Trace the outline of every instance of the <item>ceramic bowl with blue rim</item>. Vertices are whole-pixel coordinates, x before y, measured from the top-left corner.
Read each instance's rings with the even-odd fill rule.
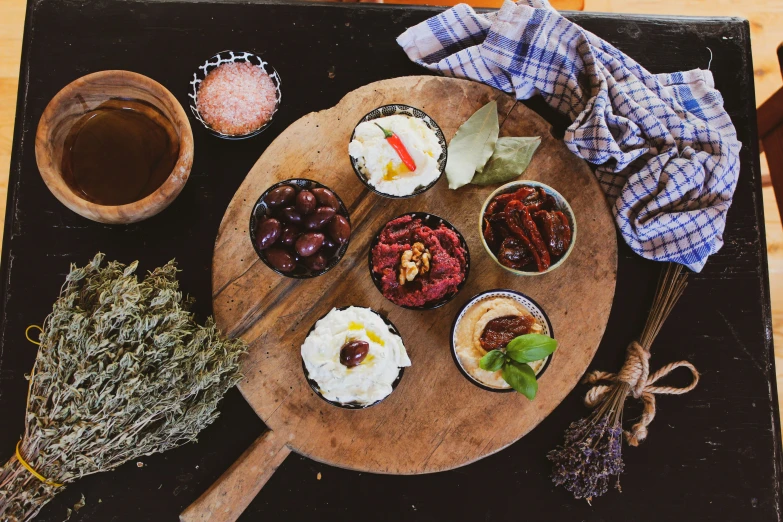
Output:
[[[223,139],[232,140],[246,139],[258,135],[269,127],[275,114],[279,109],[281,101],[281,79],[279,74],[270,64],[254,53],[227,50],[220,52],[206,60],[193,74],[188,95],[190,99],[189,107],[194,117],[213,135]],[[198,93],[201,84],[209,73],[225,63],[240,63],[243,62],[249,63],[263,70],[270,78],[275,86],[276,100],[274,111],[268,120],[258,128],[243,134],[225,134],[212,127],[206,122],[197,108]]]
[[[517,180],[500,186],[487,197],[480,210],[478,219],[479,233],[483,247],[487,253],[497,265],[510,272],[520,276],[540,276],[551,272],[562,266],[573,250],[577,237],[577,225],[574,212],[566,199],[552,187],[540,182],[529,180]],[[555,200],[555,209],[563,213],[568,220],[571,230],[571,241],[567,250],[547,269],[541,272],[534,270],[529,271],[517,269],[502,265],[487,243],[484,236],[484,215],[488,206],[496,196],[514,192],[523,186],[529,186],[542,189]]]
[[[400,195],[393,195],[382,192],[369,182],[362,161],[349,155],[354,172],[361,182],[371,191],[383,197],[395,199],[402,199],[414,197],[425,192],[431,188],[442,178],[445,171],[447,160],[447,144],[444,134],[436,122],[428,115],[419,109],[408,105],[400,104],[390,104],[379,107],[368,113],[357,123],[356,127],[362,123],[385,117],[396,115],[401,115],[418,118],[424,122],[435,134],[442,151],[437,161],[439,176],[426,185],[421,185],[415,188],[410,194]],[[348,143],[354,140],[356,130],[355,128]]]
[[[391,393],[384,398],[370,404],[350,403],[343,403],[330,400],[323,396],[320,390],[320,387],[317,382],[309,377],[307,368],[303,358],[301,361],[304,376],[309,386],[318,397],[324,401],[334,406],[345,409],[354,410],[362,410],[376,405],[385,400],[391,395]],[[382,314],[371,308],[366,308],[381,318],[388,327],[390,332],[402,339],[402,336],[392,322]],[[398,386],[403,376],[405,368],[401,367],[397,377],[392,383],[392,394]],[[327,313],[314,323],[308,332],[306,339],[312,333],[318,321],[330,312]],[[339,307],[337,310],[344,310],[350,307]]]
[[[460,309],[453,322],[450,335],[451,355],[457,367],[464,377],[477,387],[488,391],[504,393],[515,391],[509,387],[496,387],[481,381],[470,373],[465,367],[457,351],[457,328],[470,308],[483,301],[496,298],[510,298],[520,304],[531,314],[542,329],[541,334],[554,338],[554,333],[552,325],[544,310],[531,298],[524,294],[513,290],[503,289],[496,289],[483,292],[473,297]],[[549,355],[536,373],[536,376],[539,380],[550,364],[553,355]]]
[[[381,233],[390,222],[405,216],[410,216],[414,219],[420,219],[423,225],[433,229],[439,228],[441,224],[456,234],[461,246],[465,252],[465,258],[466,262],[465,267],[464,277],[462,281],[457,287],[455,292],[448,294],[437,300],[428,302],[421,306],[410,306],[393,303],[397,306],[412,310],[430,310],[439,308],[445,305],[453,299],[460,292],[467,282],[470,270],[470,252],[467,243],[461,233],[448,221],[438,216],[423,212],[410,212],[398,216],[390,220],[381,227],[375,235],[370,245],[368,256],[368,265],[371,278],[375,286],[382,295],[388,299],[383,293],[382,275],[377,273],[373,269],[373,251],[379,242]]]

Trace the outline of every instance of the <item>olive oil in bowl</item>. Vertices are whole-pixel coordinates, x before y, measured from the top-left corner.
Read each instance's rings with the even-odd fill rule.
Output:
[[[157,190],[168,178],[177,162],[179,151],[179,139],[175,127],[161,111],[146,102],[129,99],[111,99],[85,114],[73,125],[65,139],[62,160],[62,178],[78,196],[95,204],[110,206],[129,204],[143,199]]]

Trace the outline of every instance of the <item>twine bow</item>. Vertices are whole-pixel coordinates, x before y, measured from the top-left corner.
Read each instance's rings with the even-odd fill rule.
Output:
[[[649,364],[650,352],[639,343],[634,340],[627,348],[626,359],[621,370],[617,373],[598,371],[591,372],[584,378],[583,383],[594,385],[585,396],[584,402],[587,407],[594,408],[601,402],[614,386],[624,383],[628,385],[628,394],[643,401],[644,407],[641,419],[629,430],[623,431],[629,445],[636,446],[646,438],[648,431],[647,427],[655,417],[656,409],[655,394],[681,395],[693,390],[699,381],[699,374],[695,367],[688,361],[681,361],[668,364],[651,375],[649,373]],[[689,369],[692,375],[692,382],[686,387],[654,386],[656,382],[679,367],[684,367]]]

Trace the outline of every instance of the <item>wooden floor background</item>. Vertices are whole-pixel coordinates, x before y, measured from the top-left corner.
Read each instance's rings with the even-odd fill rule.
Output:
[[[737,16],[749,19],[751,27],[757,106],[783,85],[776,55],[776,48],[783,40],[783,0],[747,0],[743,2],[735,0],[584,0],[585,11],[647,14]],[[23,28],[26,4],[26,0],[0,0],[0,239],[2,234],[14,120]],[[771,186],[765,182],[764,191],[765,217],[773,315],[773,323],[776,351],[778,390],[783,390],[783,231]],[[766,171],[766,161],[762,158],[762,170]]]

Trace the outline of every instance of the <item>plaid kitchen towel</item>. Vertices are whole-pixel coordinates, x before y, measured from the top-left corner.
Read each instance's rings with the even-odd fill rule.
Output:
[[[481,16],[462,3],[405,31],[397,41],[411,59],[429,69],[446,75],[476,80],[524,99],[540,94],[549,104],[573,120],[563,139],[571,152],[598,166],[596,174],[611,204],[619,231],[633,250],[648,259],[678,262],[697,272],[702,269],[709,255],[721,249],[726,216],[738,180],[740,143],[708,69],[655,75],[600,38],[562,17],[544,0],[521,0],[516,4],[507,0],[498,12]]]

